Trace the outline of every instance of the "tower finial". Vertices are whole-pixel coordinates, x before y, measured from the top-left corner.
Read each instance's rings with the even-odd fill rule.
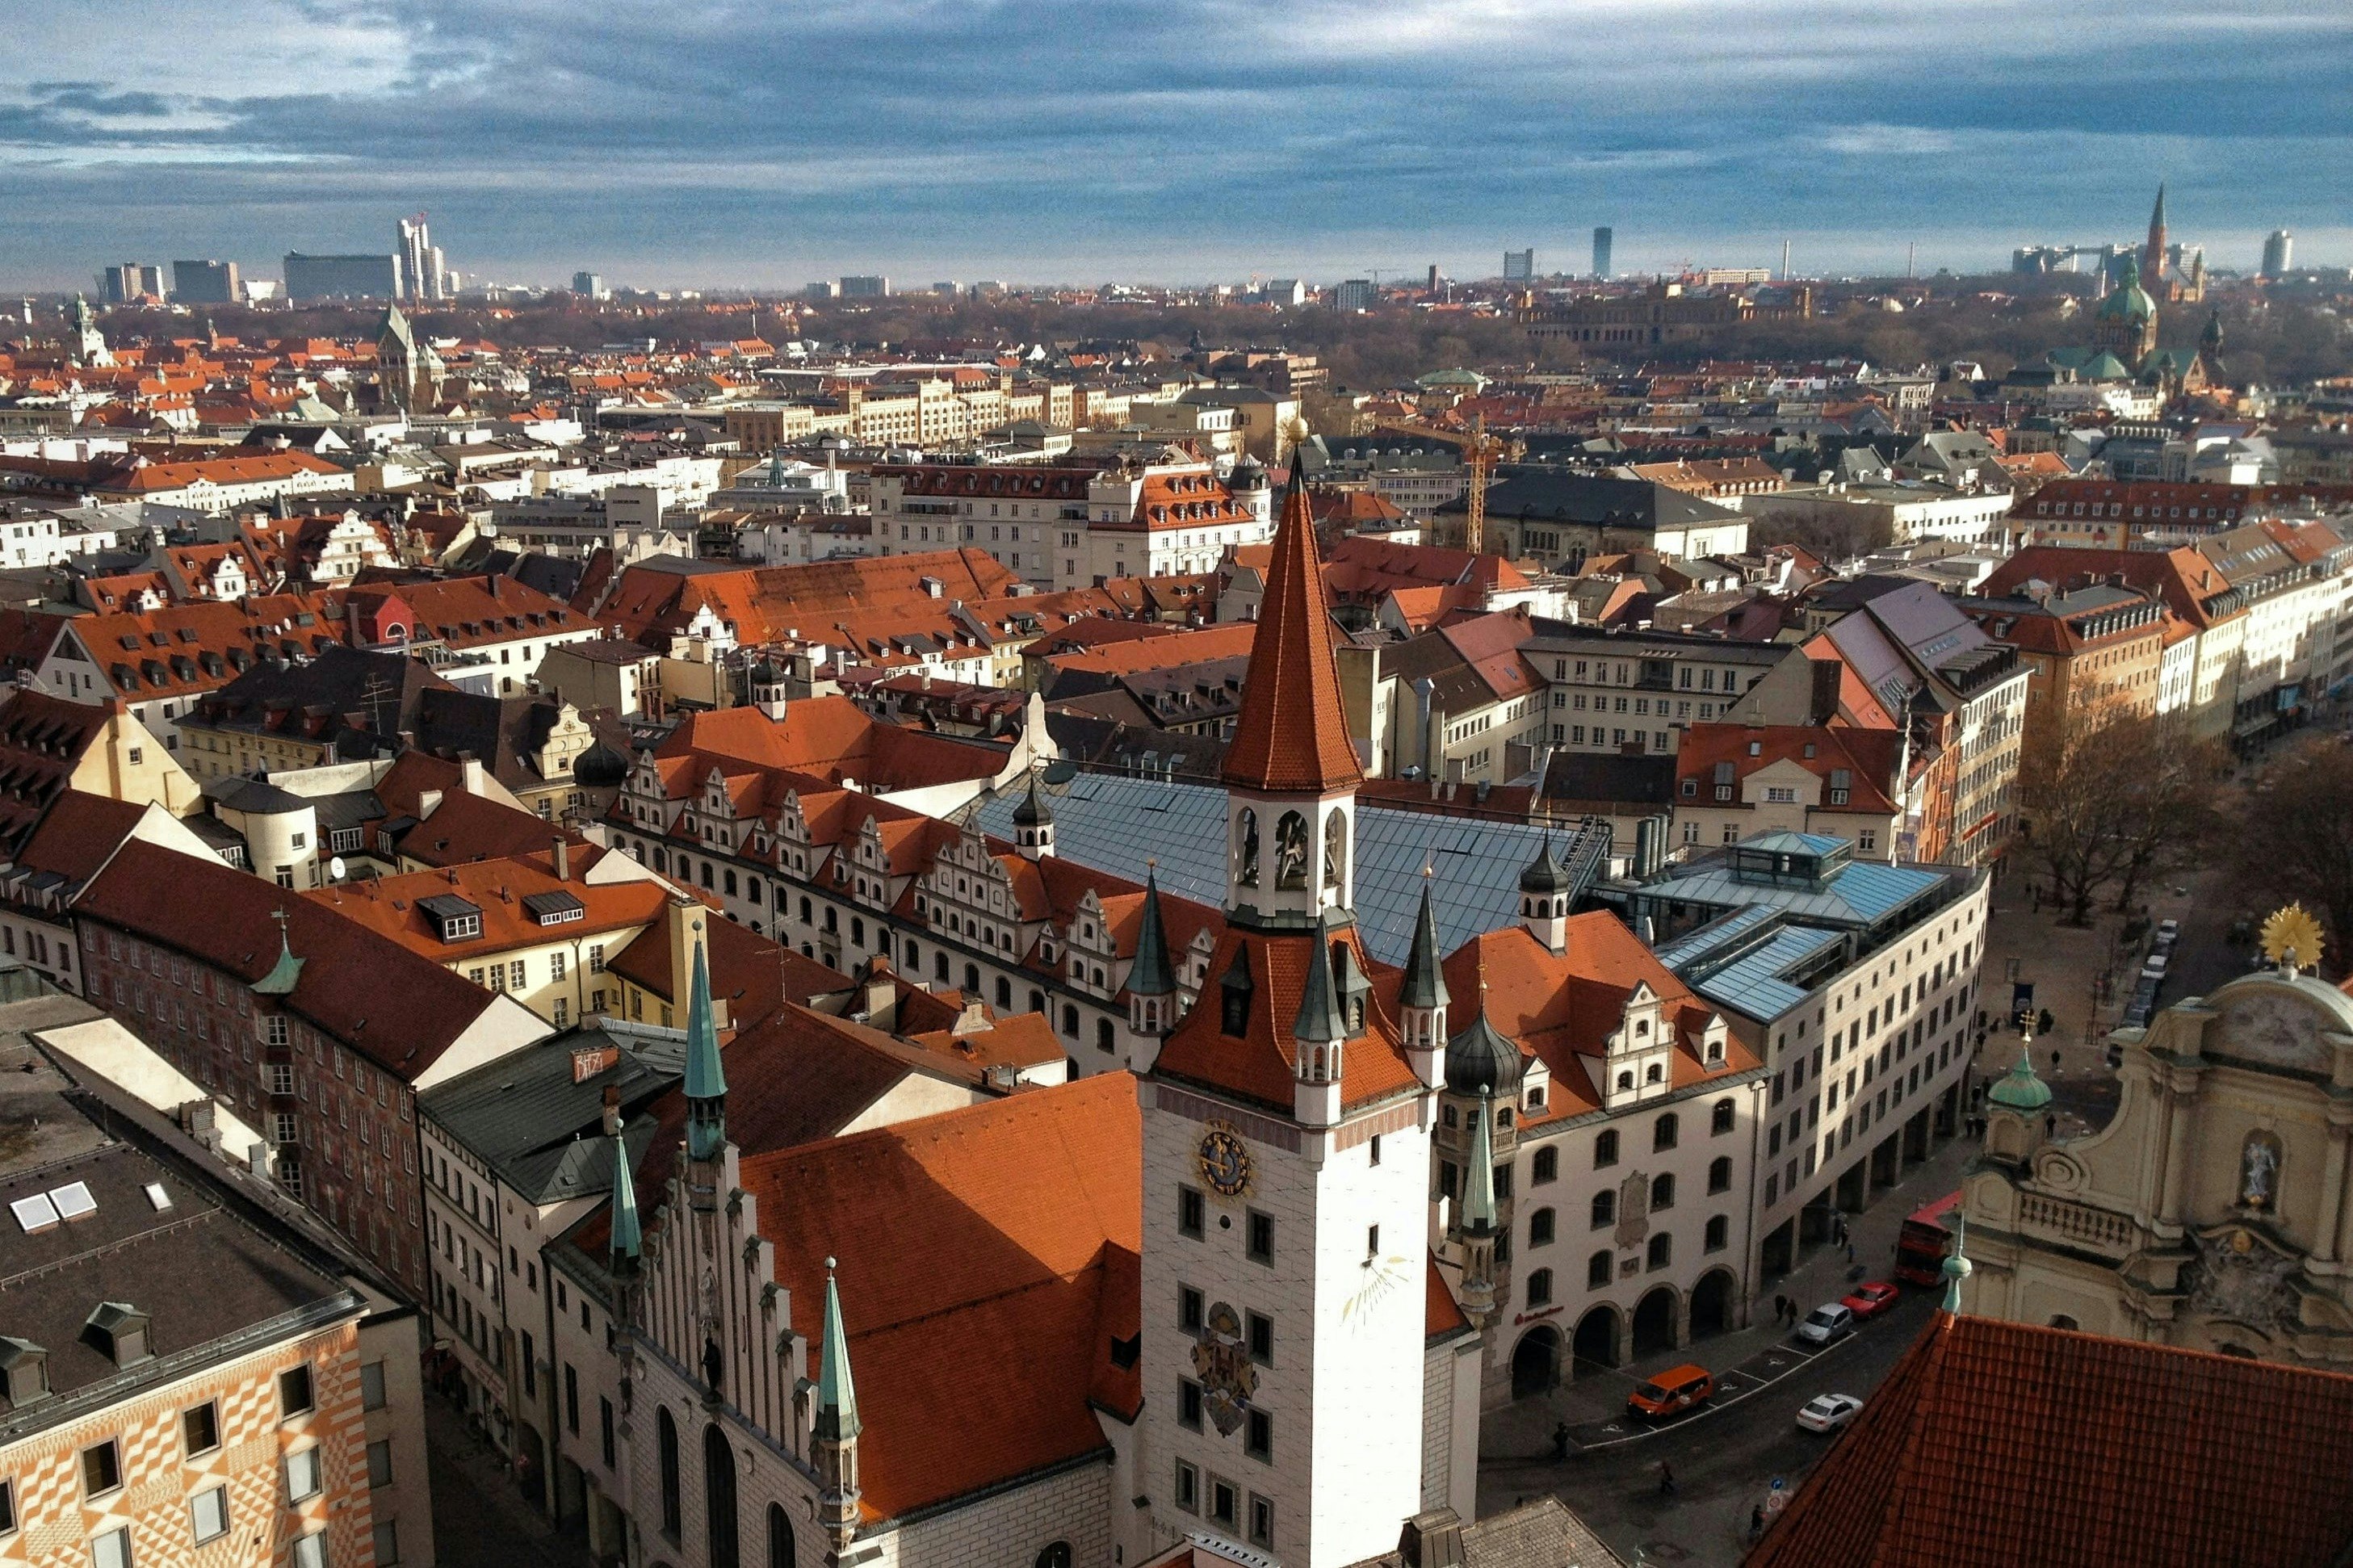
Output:
[[[723,1112],[726,1086],[715,1029],[705,948],[698,921],[692,956],[687,1026],[685,1090],[689,1103],[688,1137],[690,1156],[700,1161],[716,1158],[725,1141]]]
[[[1961,1310],[1961,1294],[1963,1282],[1973,1273],[1973,1265],[1965,1254],[1966,1234],[1966,1212],[1957,1216],[1952,1247],[1939,1271],[1947,1283],[1942,1310],[1948,1314],[1957,1316]]]
[[[642,1229],[634,1190],[634,1179],[624,1135],[617,1128],[611,1135],[614,1163],[608,1259],[613,1274],[623,1279],[634,1274],[638,1267],[642,1247]]]

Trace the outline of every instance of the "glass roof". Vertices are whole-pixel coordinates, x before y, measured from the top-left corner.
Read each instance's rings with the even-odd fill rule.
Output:
[[[1356,913],[1367,947],[1377,961],[1402,965],[1409,947],[1426,865],[1442,951],[1518,920],[1518,874],[1540,851],[1546,830],[1533,826],[1360,805],[1355,876]],[[1053,817],[1058,856],[1140,882],[1152,858],[1161,887],[1212,907],[1222,907],[1226,889],[1226,793],[1218,787],[1113,773],[1081,773],[1065,786],[1041,789]],[[1606,824],[1589,822],[1572,829],[1554,829],[1556,852],[1570,868],[1573,900],[1605,870],[1610,837]],[[1009,841],[1019,792],[1008,791],[979,804],[976,819],[982,830]]]

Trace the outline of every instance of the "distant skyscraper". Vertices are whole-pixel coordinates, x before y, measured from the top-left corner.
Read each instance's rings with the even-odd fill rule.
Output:
[[[100,290],[102,302],[112,304],[127,303],[144,297],[164,298],[163,269],[155,265],[127,262],[107,266],[100,276]]]
[[[603,278],[597,274],[586,270],[575,272],[572,281],[572,292],[576,296],[599,300],[609,298],[609,291]]]
[[[1335,289],[1334,303],[1336,309],[1345,311],[1369,310],[1375,303],[1377,291],[1372,280],[1362,279],[1343,280]]]
[[[190,304],[227,304],[243,302],[244,296],[237,262],[230,261],[177,259],[172,262],[173,296],[176,302]]]
[[[2284,278],[2292,267],[2293,237],[2288,230],[2279,229],[2272,232],[2265,240],[2263,255],[2262,275],[2267,279]]]
[[[284,258],[284,290],[289,301],[303,301],[329,299],[362,299],[390,300],[402,297],[402,258],[395,254],[324,256],[288,253]]]
[[[1525,283],[1532,281],[1535,275],[1535,251],[1532,248],[1504,252],[1503,276],[1504,281]]]
[[[844,275],[839,281],[840,297],[853,299],[869,299],[888,297],[892,293],[890,279],[877,275]]]
[[[1607,279],[1612,276],[1613,229],[1609,226],[1596,226],[1592,236],[1592,268],[1595,279]]]
[[[400,286],[405,297],[412,300],[438,300],[448,298],[446,258],[440,249],[431,242],[426,214],[420,213],[414,217],[399,220],[396,226],[397,250],[401,268]]]

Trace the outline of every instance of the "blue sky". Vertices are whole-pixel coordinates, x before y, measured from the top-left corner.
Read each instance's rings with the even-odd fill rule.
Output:
[[[2353,6],[2337,0],[2036,0],[1955,4],[1685,0],[681,0],[615,7],[554,0],[32,0],[2,25],[20,65],[0,97],[0,286],[78,287],[105,260],[224,256],[272,278],[283,250],[390,249],[394,218],[424,208],[453,265],[473,277],[561,281],[577,266],[647,286],[788,286],[854,270],[920,286],[944,278],[1074,282],[1345,276],[1440,265],[1456,276],[1491,276],[1509,246],[1581,269],[1592,225],[1614,226],[1620,269],[1776,262],[1786,235],[1800,270],[1898,269],[1916,239],[1922,266],[2000,267],[2013,244],[2137,236],[2157,180],[2168,180],[2174,237],[2205,242],[2213,265],[2252,267],[2268,228],[2295,230],[2300,261],[2353,261]]]

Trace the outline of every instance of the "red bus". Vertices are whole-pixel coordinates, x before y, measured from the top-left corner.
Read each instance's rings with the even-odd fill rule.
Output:
[[[1942,1282],[1942,1266],[1949,1248],[1952,1227],[1960,1208],[1962,1194],[1957,1191],[1915,1211],[1905,1221],[1898,1237],[1895,1278],[1903,1282],[1932,1287]]]

